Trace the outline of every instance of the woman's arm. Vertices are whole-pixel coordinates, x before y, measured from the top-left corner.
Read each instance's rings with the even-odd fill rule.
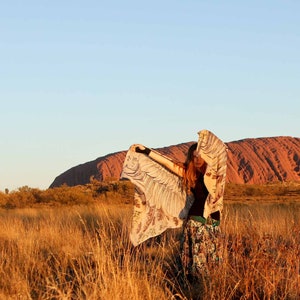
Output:
[[[152,159],[158,163],[165,167],[172,172],[181,177],[183,177],[184,172],[184,168],[177,164],[167,157],[159,153],[152,149],[151,149],[139,144],[135,144],[131,146],[131,150],[132,150],[139,153],[143,153],[147,155]]]

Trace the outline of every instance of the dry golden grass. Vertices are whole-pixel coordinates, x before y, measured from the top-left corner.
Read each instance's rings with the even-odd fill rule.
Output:
[[[131,204],[103,200],[83,205],[45,207],[0,209],[0,299],[124,299],[128,300],[151,299],[300,299],[300,267],[299,263],[300,247],[300,199],[295,196],[292,201],[280,201],[280,196],[268,197],[266,202],[263,196],[259,198],[257,190],[250,190],[249,195],[236,197],[235,201],[231,193],[238,193],[238,187],[229,187],[227,194],[229,200],[225,202],[221,240],[223,259],[219,266],[211,268],[209,279],[196,283],[190,283],[180,276],[178,262],[180,230],[170,230],[161,236],[134,248],[129,241],[129,231],[132,208]]]

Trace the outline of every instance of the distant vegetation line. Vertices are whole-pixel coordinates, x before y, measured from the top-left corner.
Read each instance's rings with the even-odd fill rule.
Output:
[[[9,209],[42,206],[71,205],[88,204],[100,202],[107,203],[112,203],[133,204],[134,185],[127,181],[108,181],[100,182],[96,180],[92,180],[90,184],[84,185],[79,185],[70,187],[65,185],[55,188],[43,190],[26,186],[21,187],[13,191],[0,192],[0,208]],[[225,191],[225,201],[260,201],[264,200],[269,201],[300,201],[300,183],[292,182],[288,183],[282,183],[259,185],[250,185],[227,183]]]

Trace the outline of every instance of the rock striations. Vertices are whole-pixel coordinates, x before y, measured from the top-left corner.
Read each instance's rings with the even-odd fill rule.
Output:
[[[284,181],[300,181],[300,138],[284,136],[279,137],[257,138],[245,139],[226,143],[228,150],[227,173],[227,182],[238,183],[261,184],[269,182]],[[79,165],[68,170],[56,177],[50,188],[57,187],[63,184],[71,186],[89,183],[92,177],[100,181],[108,179],[119,179],[122,170],[122,166],[126,155],[126,151],[121,151],[104,156],[92,161]],[[188,142],[177,145],[156,149],[156,150],[178,162],[183,162],[187,151],[192,142]]]

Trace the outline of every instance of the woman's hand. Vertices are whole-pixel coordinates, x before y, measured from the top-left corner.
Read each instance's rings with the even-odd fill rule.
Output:
[[[136,144],[132,145],[130,149],[132,149],[130,150],[138,153],[142,153],[148,155],[149,155],[149,154],[151,151],[151,149],[144,146],[144,145],[139,144]]]

